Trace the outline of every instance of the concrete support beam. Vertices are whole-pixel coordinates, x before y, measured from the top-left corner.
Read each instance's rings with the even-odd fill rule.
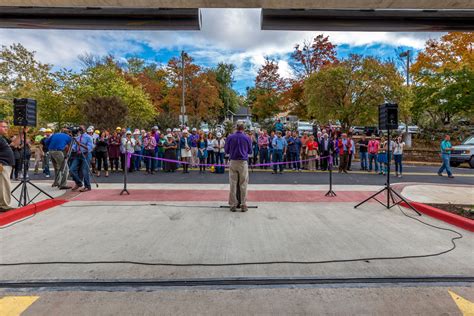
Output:
[[[263,9],[261,22],[263,30],[327,31],[420,31],[424,32],[441,31],[470,31],[474,30],[474,10],[356,10],[285,10]]]
[[[111,29],[116,30],[200,30],[200,13],[199,9],[166,9],[122,8],[70,8],[6,7],[0,7],[0,27],[4,28],[55,29],[80,29],[103,30]]]
[[[279,9],[474,9],[474,0],[1,0],[1,6],[24,6],[47,7],[101,7],[130,8],[256,8]]]

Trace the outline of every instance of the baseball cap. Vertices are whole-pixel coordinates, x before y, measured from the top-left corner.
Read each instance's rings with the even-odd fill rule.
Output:
[[[218,137],[222,137],[222,133],[218,132],[216,136]]]

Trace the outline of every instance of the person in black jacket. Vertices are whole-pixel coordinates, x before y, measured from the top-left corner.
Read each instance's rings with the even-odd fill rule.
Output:
[[[96,146],[94,150],[95,152],[96,161],[97,165],[97,177],[100,177],[101,173],[102,167],[103,166],[105,173],[105,177],[109,177],[108,168],[108,153],[109,139],[107,135],[107,132],[103,131],[102,131],[100,135],[97,139],[95,144]]]
[[[328,165],[329,157],[333,153],[334,149],[333,142],[329,137],[327,133],[324,133],[318,145],[319,150],[321,159],[321,164],[322,170],[326,170],[328,169]]]
[[[10,206],[11,200],[11,186],[10,177],[15,160],[13,152],[8,140],[6,137],[8,129],[8,122],[4,120],[0,120],[0,212],[5,211],[12,209]]]

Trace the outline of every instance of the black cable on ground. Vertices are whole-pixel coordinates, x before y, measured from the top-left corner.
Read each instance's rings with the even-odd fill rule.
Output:
[[[147,266],[161,266],[184,267],[214,267],[237,266],[260,265],[289,264],[307,265],[335,263],[360,262],[365,262],[387,260],[396,260],[413,259],[433,257],[439,256],[450,252],[457,248],[455,241],[463,238],[463,235],[457,231],[447,228],[440,227],[432,224],[427,223],[417,218],[411,216],[407,214],[398,206],[401,213],[407,217],[415,220],[425,225],[436,229],[455,233],[457,236],[451,238],[451,242],[453,246],[449,249],[439,252],[430,254],[402,256],[382,257],[373,257],[349,259],[343,259],[316,261],[274,261],[252,262],[220,263],[176,263],[154,262],[128,261],[124,260],[112,261],[53,261],[31,262],[1,263],[0,266],[15,266],[38,265],[56,265],[60,264],[67,265],[81,265],[104,264],[127,264]]]

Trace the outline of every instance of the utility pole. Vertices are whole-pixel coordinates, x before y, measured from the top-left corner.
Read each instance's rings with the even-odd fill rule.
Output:
[[[185,107],[185,62],[184,57],[185,59],[185,54],[184,49],[181,53],[182,79],[182,94],[181,107],[181,111],[182,125],[184,126],[186,122],[185,119],[186,108]]]

